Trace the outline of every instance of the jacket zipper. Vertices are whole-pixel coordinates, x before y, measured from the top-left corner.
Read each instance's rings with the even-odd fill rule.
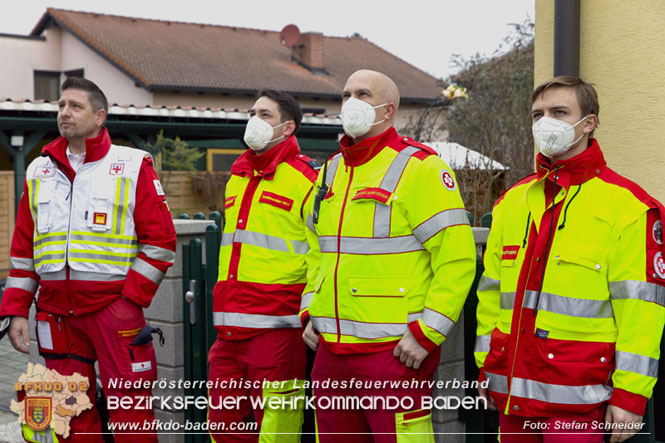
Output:
[[[353,177],[354,168],[351,165],[351,170],[341,210],[337,238],[337,258],[335,267],[334,278],[335,306],[335,315],[337,331],[337,343],[339,344],[341,340],[341,332],[338,305],[338,271],[341,252],[340,253],[341,245],[341,234],[344,212],[348,198],[349,192]]]
[[[70,188],[68,196],[70,206],[68,222],[67,233],[67,237],[65,253],[65,267],[66,275],[65,284],[69,307],[69,315],[74,315],[73,306],[71,300],[70,277],[69,254],[71,235],[72,214],[73,200],[73,188],[74,182],[70,180],[63,172],[57,169],[59,173],[65,177],[70,183]],[[75,175],[74,180],[75,182],[76,177]]]

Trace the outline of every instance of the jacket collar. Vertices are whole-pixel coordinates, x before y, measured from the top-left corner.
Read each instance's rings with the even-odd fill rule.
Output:
[[[347,135],[343,136],[340,142],[341,151],[344,158],[345,164],[355,167],[360,166],[366,163],[376,156],[383,148],[390,145],[399,138],[399,133],[392,127],[382,133],[373,137],[368,138],[354,145],[353,138]]]
[[[268,180],[272,180],[278,165],[287,159],[300,153],[300,149],[296,137],[291,134],[286,140],[272,148],[263,154],[257,155],[253,150],[249,149],[238,158],[233,164],[231,170],[233,175],[253,177],[254,175],[258,175]]]
[[[606,162],[596,139],[591,139],[591,143],[583,152],[571,158],[551,163],[550,159],[539,153],[536,158],[538,181],[553,171],[558,170],[558,174],[561,179],[560,183],[565,187],[572,185],[578,185],[585,182],[598,175],[606,166]],[[551,174],[547,179],[551,179]]]
[[[42,156],[49,156],[58,166],[61,171],[66,174],[72,182],[75,175],[74,171],[71,167],[67,158],[66,151],[69,142],[64,137],[60,136],[52,142],[42,148]],[[86,139],[86,153],[84,163],[94,162],[103,159],[109,151],[111,144],[111,140],[107,130],[104,126],[96,137]]]

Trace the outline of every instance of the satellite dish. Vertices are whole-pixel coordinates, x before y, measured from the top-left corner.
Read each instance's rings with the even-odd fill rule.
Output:
[[[299,40],[300,36],[300,32],[297,26],[292,24],[289,24],[283,28],[279,35],[281,43],[290,47],[294,47]]]

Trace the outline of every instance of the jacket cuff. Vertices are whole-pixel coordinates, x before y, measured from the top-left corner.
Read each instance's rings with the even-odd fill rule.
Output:
[[[303,329],[307,326],[307,324],[310,320],[308,309],[304,309],[300,314],[300,317],[301,325]]]
[[[426,336],[422,330],[418,321],[413,322],[409,323],[408,327],[411,332],[418,343],[426,349],[428,353],[432,353],[439,345],[431,340]]]
[[[478,382],[481,383],[485,381],[487,379],[485,374],[484,373],[484,368],[480,368],[479,373]]]
[[[1,298],[0,307],[0,317],[17,316],[29,318],[29,312],[35,295],[21,290],[17,291],[13,288],[5,291]]]
[[[642,416],[644,415],[645,410],[648,399],[641,395],[629,392],[619,388],[614,388],[613,394],[609,402],[611,405],[616,406]]]

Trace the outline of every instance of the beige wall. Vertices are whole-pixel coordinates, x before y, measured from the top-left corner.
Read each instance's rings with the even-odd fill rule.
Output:
[[[143,88],[136,87],[133,80],[128,76],[110,64],[106,59],[99,55],[68,32],[63,32],[62,41],[62,63],[63,71],[84,68],[85,78],[92,80],[104,91],[110,103],[117,103],[121,105],[133,104],[138,105],[153,105],[153,99],[152,94]]]
[[[609,166],[619,173],[636,182],[661,201],[665,201],[665,190],[662,185],[665,176],[664,141],[662,128],[665,118],[665,34],[662,30],[665,25],[665,9],[659,0],[582,0],[581,8],[580,76],[595,85],[599,95],[600,107],[600,124],[596,136],[604,152]],[[538,84],[551,78],[553,73],[553,2],[549,0],[536,0],[535,66],[534,81]]]
[[[6,65],[0,77],[0,97],[8,97],[14,99],[34,99],[34,77],[33,72],[37,70],[54,71],[61,71],[61,29],[53,27],[47,30],[44,34],[46,40],[40,40],[0,36],[0,57]]]

